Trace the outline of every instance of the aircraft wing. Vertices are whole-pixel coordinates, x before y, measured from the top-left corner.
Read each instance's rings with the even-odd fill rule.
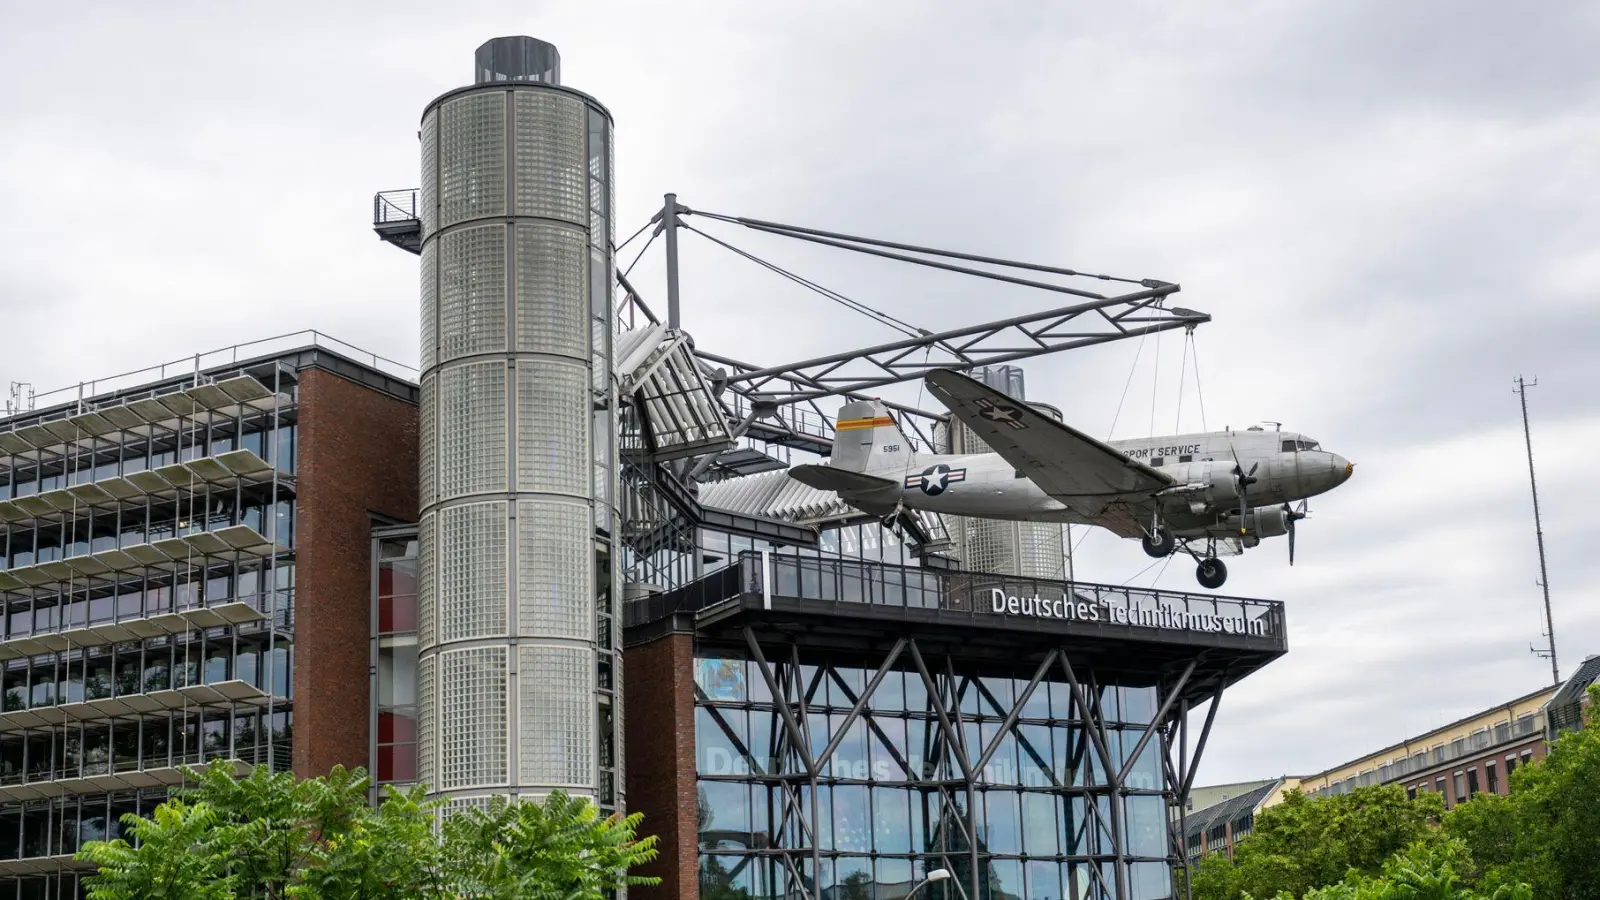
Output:
[[[1153,510],[1152,494],[1175,483],[1169,475],[1129,458],[1109,446],[1051,418],[967,376],[948,370],[936,370],[925,376],[929,390],[994,451],[1051,496],[1095,524],[1124,537],[1139,537]]]

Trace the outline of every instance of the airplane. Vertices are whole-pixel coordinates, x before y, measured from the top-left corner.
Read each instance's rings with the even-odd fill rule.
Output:
[[[1293,565],[1295,523],[1307,516],[1306,500],[1341,485],[1352,476],[1355,465],[1303,434],[1259,428],[1102,442],[957,371],[940,369],[925,375],[926,388],[994,452],[963,455],[937,455],[915,452],[885,405],[875,400],[846,403],[838,415],[830,462],[793,466],[789,476],[811,487],[834,492],[854,508],[889,519],[905,509],[976,518],[1070,523],[1102,527],[1125,539],[1139,538],[1147,555],[1158,559],[1183,551],[1197,562],[1196,579],[1206,589],[1221,588],[1228,572],[1219,555],[1235,556],[1271,537],[1288,536],[1289,562]]]

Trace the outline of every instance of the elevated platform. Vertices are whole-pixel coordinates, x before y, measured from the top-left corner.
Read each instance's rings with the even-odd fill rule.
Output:
[[[26,530],[41,524],[59,523],[84,516],[92,510],[119,514],[152,503],[180,503],[203,497],[213,490],[231,490],[271,484],[275,475],[285,496],[291,496],[295,482],[293,476],[275,471],[273,466],[250,450],[235,450],[216,455],[52,490],[0,502],[0,533],[7,529]]]
[[[213,532],[202,531],[149,543],[138,544],[0,571],[0,597],[9,594],[24,596],[36,594],[52,595],[62,590],[85,586],[89,579],[115,580],[127,574],[139,574],[150,570],[172,572],[264,560],[286,550],[249,526],[234,525]]]
[[[982,671],[1008,672],[1035,664],[1055,649],[1120,683],[1156,682],[1194,661],[1195,669],[1182,694],[1196,704],[1287,652],[1283,605],[1276,601],[934,570],[858,561],[744,553],[736,564],[681,589],[627,603],[624,616],[627,644],[642,643],[669,631],[692,630],[700,643],[744,644],[747,627],[760,642],[795,643],[803,655],[872,654],[903,637],[914,637],[928,654],[944,655]]]
[[[123,431],[143,435],[172,430],[183,424],[231,419],[252,412],[262,412],[291,406],[294,400],[286,394],[276,394],[257,378],[239,374],[219,381],[183,386],[170,385],[148,394],[114,398],[99,405],[73,405],[26,418],[25,423],[0,432],[0,466],[11,466],[10,456],[34,463],[53,454],[61,454],[77,442]]]

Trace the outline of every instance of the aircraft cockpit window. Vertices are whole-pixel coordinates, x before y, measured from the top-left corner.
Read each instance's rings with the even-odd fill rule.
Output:
[[[1318,442],[1306,440],[1284,440],[1282,443],[1282,452],[1311,451],[1321,450]]]
[[[1284,440],[1282,443],[1282,452],[1293,452],[1299,449],[1297,445],[1299,442],[1292,440]]]
[[[1320,443],[1313,441],[1302,441],[1302,449],[1312,451],[1316,451],[1320,450]]]

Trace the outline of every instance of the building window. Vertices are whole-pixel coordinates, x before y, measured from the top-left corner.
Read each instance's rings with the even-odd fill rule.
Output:
[[[1515,770],[1517,765],[1516,755],[1512,754],[1506,756],[1505,760],[1506,764],[1506,772],[1509,786],[1509,779],[1511,775]]]
[[[1467,771],[1467,784],[1468,796],[1475,796],[1479,791],[1479,785],[1478,772],[1476,768],[1472,768]]]
[[[1467,791],[1465,773],[1458,771],[1453,774],[1453,781],[1456,803],[1465,802],[1468,796]]]
[[[1127,795],[1115,798],[1081,788],[1096,779],[1094,756],[1076,752],[1083,725],[1065,682],[1040,682],[1008,733],[996,735],[1028,681],[1027,675],[935,676],[938,691],[996,745],[968,811],[964,791],[928,793],[923,780],[960,778],[953,751],[940,737],[939,714],[916,672],[889,671],[855,719],[848,715],[875,674],[871,659],[839,658],[795,669],[772,653],[775,683],[816,687],[807,691],[804,725],[816,747],[836,739],[835,752],[814,782],[816,845],[826,861],[817,883],[803,886],[835,898],[894,896],[915,881],[914,874],[940,867],[948,854],[963,860],[970,817],[991,859],[979,877],[986,884],[975,897],[1069,897],[1058,878],[1063,858],[1086,864],[1114,851],[1108,832],[1067,826],[1091,816],[1109,820],[1113,803],[1120,804],[1125,854],[1166,871],[1166,861],[1181,845],[1193,848],[1198,837],[1211,852],[1231,844],[1228,822],[1193,825],[1181,844],[1168,845],[1167,803],[1172,796],[1158,755],[1141,755],[1131,770]],[[765,851],[810,843],[805,829],[784,817],[788,789],[773,777],[803,774],[805,766],[783,743],[784,719],[760,665],[733,651],[723,654],[700,652],[695,662],[695,730],[701,884],[706,890],[772,897],[800,891],[795,872]],[[1102,687],[1100,703],[1113,759],[1125,759],[1146,732],[1157,698],[1150,688]],[[1254,825],[1247,813],[1232,830],[1234,839]]]
[[[1409,800],[1415,800],[1417,796],[1417,786],[1407,786],[1407,795]]]
[[[1485,774],[1488,793],[1498,794],[1499,790],[1497,774],[1497,769],[1493,761],[1489,761],[1485,763]]]

